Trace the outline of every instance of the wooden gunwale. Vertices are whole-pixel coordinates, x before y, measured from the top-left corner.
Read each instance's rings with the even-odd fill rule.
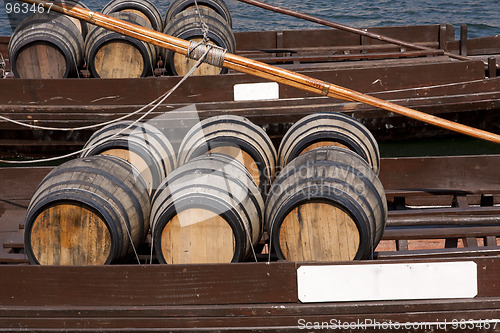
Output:
[[[98,330],[151,331],[155,329],[192,330],[213,329],[275,331],[299,331],[298,322],[300,318],[313,322],[329,321],[333,318],[342,321],[373,320],[399,322],[435,322],[498,318],[500,301],[499,276],[500,258],[477,258],[383,261],[387,263],[474,261],[478,266],[478,296],[472,299],[442,300],[357,302],[343,303],[302,304],[298,300],[296,278],[296,268],[310,263],[233,264],[205,265],[128,266],[79,267],[5,266],[0,268],[7,278],[2,278],[2,304],[8,304],[0,309],[0,325],[5,331],[21,328],[63,330],[81,329]],[[50,294],[41,302],[41,295],[34,290],[52,291],[56,288],[59,292]],[[146,277],[156,288],[137,288]],[[368,265],[374,262],[357,262],[347,264]],[[485,332],[484,328],[476,328],[469,331]],[[109,284],[106,279],[113,279],[115,284]],[[329,262],[311,265],[337,264]],[[192,285],[191,281],[197,281],[196,286]],[[127,294],[126,301],[121,295]]]

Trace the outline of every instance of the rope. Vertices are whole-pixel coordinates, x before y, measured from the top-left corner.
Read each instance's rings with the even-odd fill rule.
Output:
[[[209,30],[209,28],[205,21],[204,21],[200,11],[200,9],[198,5],[197,0],[194,0],[196,11],[198,14],[200,21],[200,27],[203,34],[203,41],[204,43],[208,43],[210,40],[208,36]]]
[[[208,53],[208,56],[205,57],[203,61],[204,62],[209,64],[220,68],[223,67],[224,60],[227,50],[222,48],[215,45],[207,44],[203,44],[202,42],[198,42],[191,40],[188,47],[187,53],[186,57],[196,60],[201,59],[203,54]]]
[[[170,92],[168,92],[160,96],[156,99],[146,105],[135,111],[118,118],[103,122],[91,125],[81,126],[83,127],[66,128],[62,128],[42,126],[28,124],[8,118],[0,115],[0,119],[25,127],[33,129],[47,130],[58,131],[75,131],[91,129],[111,124],[119,121],[124,120],[143,111],[150,106],[156,103],[167,94]]]
[[[158,98],[144,107],[139,110],[145,109],[156,101],[158,101],[152,108],[136,120],[126,127],[107,139],[111,139],[116,137],[133,126],[134,126],[139,122],[150,114],[156,109],[178,88],[194,71],[201,63],[204,59],[202,57],[193,67],[176,85],[163,95]],[[13,164],[31,164],[38,163],[49,162],[62,159],[71,157],[79,154],[87,150],[94,148],[98,143],[96,144],[68,154],[49,158],[35,160],[25,161],[0,160],[0,163]],[[138,113],[140,111],[136,111],[132,114]],[[107,123],[112,123],[116,121],[112,121]],[[97,125],[91,125],[94,127]],[[131,115],[130,113],[127,117]]]

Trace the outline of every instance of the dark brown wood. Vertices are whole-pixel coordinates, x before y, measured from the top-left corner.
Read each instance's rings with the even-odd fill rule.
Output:
[[[493,78],[497,76],[497,71],[496,58],[494,57],[489,57],[488,60],[488,77]]]
[[[434,55],[436,56],[443,55],[443,50],[433,50],[431,51],[410,51],[402,53],[381,53],[359,54],[331,55],[312,55],[308,56],[304,55],[275,57],[255,57],[260,61],[267,63],[277,64],[294,62],[294,64],[301,63],[314,62],[312,63],[321,62],[343,61],[350,60],[363,60],[386,59],[408,58]]]
[[[57,306],[63,304],[70,306],[128,306],[198,304],[233,304],[283,302],[297,302],[295,263],[276,263],[270,264],[260,263],[239,264],[200,265],[178,265],[71,267],[28,266],[22,267],[0,266],[2,281],[0,285],[1,303],[11,306]]]
[[[377,260],[383,260],[408,259],[431,258],[441,258],[472,257],[484,255],[497,256],[500,254],[500,248],[497,246],[484,246],[486,247],[474,248],[473,249],[467,248],[458,248],[454,247],[437,249],[422,249],[402,251],[389,251],[377,252],[375,256]]]
[[[467,56],[468,52],[468,47],[467,43],[468,35],[468,27],[466,24],[462,24],[460,27],[460,55],[465,56]]]
[[[397,158],[383,159],[379,176],[386,189],[457,189],[471,192],[484,190],[486,191],[500,188],[500,179],[498,176],[498,166],[500,162],[500,156],[492,155],[491,158],[481,161],[472,156],[458,157],[449,157],[407,158],[401,159]],[[405,175],[402,177],[394,177],[395,174]],[[464,177],[464,175],[470,175],[470,177]]]
[[[482,227],[453,227],[431,228],[387,228],[384,232],[383,239],[392,239],[396,240],[405,239],[434,239],[476,237],[496,236],[500,236],[500,226],[486,226]]]

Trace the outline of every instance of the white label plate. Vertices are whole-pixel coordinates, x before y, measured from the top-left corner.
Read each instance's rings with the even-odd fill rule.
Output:
[[[382,300],[407,300],[430,299],[459,298],[474,298],[477,294],[477,264],[471,260],[467,262],[414,263],[410,264],[376,264],[354,265],[332,265],[302,266],[298,268],[297,272],[299,300],[304,303],[315,302],[371,301]]]
[[[269,82],[267,83],[258,83],[242,84],[238,84],[234,85],[234,101],[243,101],[262,100],[266,100],[279,99],[279,87],[278,83],[274,82]]]

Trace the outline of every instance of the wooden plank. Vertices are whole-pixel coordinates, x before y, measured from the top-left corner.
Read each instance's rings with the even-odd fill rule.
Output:
[[[0,172],[1,176],[0,181],[0,201],[25,200],[30,200],[31,196],[38,185],[41,181],[48,173],[53,168],[49,167],[29,167],[29,177],[26,176],[26,168],[20,167],[1,167]]]
[[[297,303],[296,264],[292,262],[280,263],[260,263],[203,265],[104,266],[96,267],[78,267],[8,266],[0,267],[3,282],[0,286],[0,301],[11,306],[56,306],[63,304],[70,306],[126,306],[132,304],[136,306],[148,305],[217,304],[241,304],[279,302]],[[500,257],[487,258],[457,259],[433,259],[432,262],[473,260],[478,264],[478,297],[493,297],[500,296]],[[370,264],[374,261],[359,261],[357,262],[342,262],[342,264]]]
[[[432,239],[453,238],[476,237],[496,236],[500,236],[500,226],[467,227],[448,227],[426,228],[387,228],[384,232],[382,239],[386,240],[417,239]]]
[[[500,254],[500,247],[496,246],[487,246],[473,249],[461,248],[452,248],[430,249],[424,249],[400,251],[381,251],[376,253],[375,256],[377,260],[384,260],[405,259],[428,258],[436,258],[459,257],[474,257],[482,255],[487,255],[496,256]]]
[[[500,188],[500,180],[498,168],[500,161],[500,155],[491,155],[487,160],[481,161],[472,156],[456,157],[445,157],[408,158],[402,159],[396,158],[384,159],[381,163],[381,171],[379,176],[385,188],[394,189],[421,189],[425,188],[434,189],[457,189],[465,191],[486,191]]]
[[[447,327],[451,329],[452,323],[456,323],[456,329],[460,329],[459,322],[465,323],[469,320],[477,320],[484,324],[486,319],[496,318],[500,312],[497,308],[472,311],[440,311],[394,314],[385,314],[337,315],[332,313],[321,315],[308,315],[276,316],[268,315],[261,317],[254,316],[238,317],[196,317],[187,319],[183,318],[136,318],[132,317],[116,318],[66,318],[63,324],[59,318],[23,318],[19,323],[19,318],[6,318],[4,322],[8,329],[35,329],[39,331],[59,329],[68,332],[81,331],[84,326],[85,331],[112,332],[150,332],[163,331],[184,332],[208,331],[265,332],[302,332],[309,326],[308,332],[321,330],[321,323],[325,323],[323,329],[329,328],[333,330],[335,326],[327,326],[330,321],[344,323],[366,323],[368,327],[361,325],[353,330],[362,330],[368,332],[380,332],[382,326],[384,332],[401,332],[401,326],[405,328],[405,332],[437,331],[435,326],[439,323],[441,328]],[[482,326],[469,328],[466,332],[495,332],[492,322],[488,321],[490,328],[485,330]],[[399,324],[391,329],[381,325],[390,321]],[[419,322],[428,324],[414,324]],[[403,326],[407,323],[408,327]]]
[[[11,233],[9,237],[3,242],[3,248],[12,249],[24,249],[24,234],[23,230],[19,230],[19,231]]]
[[[245,304],[233,305],[235,304],[210,306],[190,305],[142,306],[138,307],[133,305],[111,307],[89,306],[84,308],[79,306],[12,306],[0,308],[0,317],[59,318],[71,317],[92,318],[134,317],[139,318],[183,318],[190,319],[198,317],[236,317],[249,316],[260,317],[271,316],[276,317],[302,314],[315,315],[326,315],[334,313],[341,315],[379,314],[388,313],[423,312],[446,311],[476,311],[493,309],[499,306],[500,298],[496,297],[483,298],[472,299],[458,299],[453,302],[442,300],[373,302],[322,303],[314,304],[287,303]]]
[[[90,81],[77,79],[49,80],[39,81],[14,80],[7,82],[0,81],[0,87],[5,93],[0,96],[0,105],[6,105],[15,103],[25,105],[36,103],[50,105],[133,105],[140,104],[144,105],[155,99],[165,91],[165,87],[170,87],[179,81],[179,77],[167,77],[155,78],[151,77],[133,81],[129,79],[103,79]],[[481,61],[463,62],[444,62],[438,59],[432,60],[412,60],[406,61],[399,60],[395,63],[380,62],[363,65],[358,62],[353,65],[341,65],[336,71],[326,70],[304,70],[302,73],[343,86],[365,92],[383,89],[398,89],[433,84],[449,83],[484,79],[484,66]],[[208,76],[198,76],[190,77],[185,84],[169,97],[169,103],[186,102],[185,96],[190,96],[190,102],[194,103],[225,100],[232,101],[232,87],[237,83],[265,82],[265,80],[241,74],[229,74],[221,76],[218,80],[214,80]],[[311,93],[306,93],[294,88],[281,85],[280,92],[282,98],[315,96]],[[382,81],[383,87],[371,84],[378,79]],[[58,91],[58,98],[54,98],[53,91]],[[85,90],[85,94],[80,93]]]
[[[132,304],[136,305],[215,304],[283,302],[293,302],[297,301],[296,292],[295,263],[274,263],[269,265],[265,263],[202,265],[163,265],[141,266],[83,266],[67,267],[52,266],[0,267],[0,275],[2,279],[0,286],[0,303],[12,306],[33,305],[54,305],[124,306]]]

